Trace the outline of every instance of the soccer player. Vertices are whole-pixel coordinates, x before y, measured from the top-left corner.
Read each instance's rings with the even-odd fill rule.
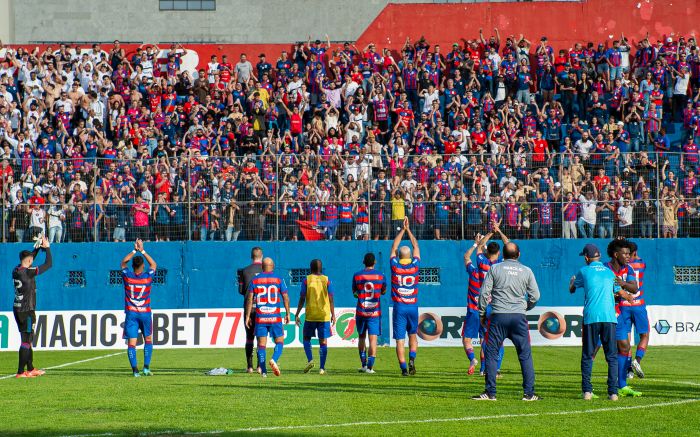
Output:
[[[620,302],[620,315],[629,326],[631,333],[631,326],[633,323],[635,331],[639,334],[640,339],[637,346],[634,360],[628,357],[629,365],[627,366],[628,372],[632,372],[640,378],[644,378],[644,373],[640,364],[648,347],[650,326],[645,302],[643,296],[644,275],[646,268],[646,264],[638,255],[638,246],[633,241],[627,241],[630,247],[631,255],[629,265],[634,271],[636,275],[637,285],[637,292],[633,294],[631,303],[625,300]]]
[[[283,279],[274,273],[274,261],[270,258],[264,258],[262,262],[262,273],[252,278],[248,286],[246,298],[245,324],[248,329],[254,328],[257,339],[257,355],[262,377],[267,378],[266,359],[266,348],[268,335],[272,336],[275,342],[274,352],[269,364],[275,376],[279,376],[281,372],[278,363],[283,351],[284,341],[284,330],[280,313],[280,295],[286,312],[284,319],[285,324],[289,324],[289,301],[286,284]],[[250,317],[255,304],[255,318]]]
[[[137,239],[134,245],[134,249],[121,260],[121,269],[125,295],[125,313],[124,338],[128,339],[128,357],[134,377],[151,376],[150,365],[153,347],[152,342],[152,319],[150,293],[152,281],[158,265],[145,250],[141,239]],[[139,373],[136,351],[136,346],[140,330],[144,338],[144,362],[143,373]],[[127,268],[130,260],[132,264],[132,269]],[[145,268],[144,257],[148,265],[148,269]],[[141,255],[135,256],[139,251]]]
[[[243,269],[238,269],[239,294],[244,295],[244,310],[247,310],[247,290],[253,278],[263,271],[262,268],[263,252],[260,247],[254,247],[251,251],[251,257],[252,263]],[[253,373],[253,351],[255,335],[255,322],[256,318],[251,318],[252,328],[245,324],[246,338],[245,350],[247,366],[247,373]],[[248,319],[249,314],[244,311],[244,318]],[[261,372],[260,362],[257,367],[259,372]]]
[[[617,347],[615,343],[615,335],[617,319],[615,312],[615,301],[614,294],[618,291],[619,287],[616,283],[614,274],[600,262],[600,252],[596,245],[587,244],[581,254],[585,257],[586,267],[582,267],[570,280],[569,290],[572,294],[579,288],[584,288],[584,306],[583,315],[584,319],[581,363],[583,399],[587,401],[598,397],[593,394],[593,388],[591,382],[591,375],[593,363],[593,357],[598,341],[602,344],[608,366],[608,398],[613,401],[618,401],[618,362],[616,357]]]
[[[490,242],[486,247],[486,252],[477,255],[477,262],[479,289],[482,286],[486,275],[493,265],[503,262],[500,250],[501,248],[497,242]],[[504,245],[509,243],[508,237],[501,231],[499,226],[495,226],[494,231],[486,235],[485,241],[489,241],[494,232],[498,233]],[[497,378],[501,377],[500,370],[504,354],[504,347],[500,346],[497,363]],[[484,376],[485,372],[485,349],[482,344],[480,355],[481,361],[480,372],[480,376]],[[486,326],[482,325],[479,333],[482,340],[486,337]],[[486,315],[490,318],[491,308],[489,304],[486,309]]]
[[[374,367],[378,337],[381,333],[381,315],[380,296],[386,294],[386,279],[383,273],[375,269],[376,260],[374,254],[370,252],[365,254],[363,261],[365,268],[354,274],[352,281],[353,295],[357,298],[356,315],[356,327],[359,337],[358,348],[362,367],[358,371],[375,374]],[[367,353],[366,339],[369,335],[369,357]]]
[[[473,246],[464,254],[464,260],[466,269],[469,276],[468,291],[467,313],[465,319],[462,332],[462,340],[464,348],[470,363],[468,371],[468,375],[472,375],[478,362],[475,357],[472,342],[473,338],[481,337],[482,329],[478,309],[478,298],[482,281],[480,279],[479,270],[471,261],[471,256],[476,248],[477,254],[477,261],[483,254],[483,246],[492,234],[484,236],[477,234]]]
[[[308,373],[314,366],[311,342],[312,337],[318,337],[320,348],[320,374],[324,376],[327,356],[327,339],[332,336],[331,325],[335,325],[335,310],[332,284],[329,278],[322,274],[322,264],[320,259],[313,259],[310,264],[311,274],[306,277],[302,284],[300,297],[295,317],[295,322],[298,327],[301,323],[299,316],[302,308],[306,306],[305,320],[303,330],[303,345],[307,360],[307,364],[304,369],[304,373]]]
[[[393,336],[396,343],[396,352],[400,367],[402,376],[416,375],[415,360],[417,353],[418,306],[418,294],[420,251],[417,240],[409,228],[409,221],[406,216],[403,223],[403,227],[394,239],[390,253],[391,281],[391,293],[394,309],[392,315]],[[409,364],[407,369],[404,346],[406,334],[408,334],[409,342]],[[399,246],[405,233],[409,236],[413,251],[407,246]]]
[[[16,378],[30,378],[44,375],[45,371],[33,367],[33,351],[34,329],[36,321],[36,276],[47,271],[52,265],[52,257],[48,239],[42,235],[35,245],[34,251],[22,250],[19,255],[20,263],[12,270],[12,278],[14,283],[15,293],[13,308],[14,317],[20,332],[21,344],[19,351],[19,360]],[[32,265],[40,249],[45,251],[45,262],[39,266]]]
[[[628,365],[628,359],[630,352],[630,344],[629,335],[631,330],[631,326],[628,319],[626,319],[628,312],[622,313],[620,307],[620,301],[625,300],[631,304],[633,301],[633,296],[637,293],[638,289],[634,270],[628,264],[631,254],[629,242],[621,239],[615,239],[608,244],[607,251],[610,261],[604,264],[616,275],[615,282],[620,288],[616,294],[618,303],[617,307],[618,319],[617,317],[616,336],[618,351],[618,394],[623,397],[628,396],[637,397],[643,394],[632,389],[626,382]]]

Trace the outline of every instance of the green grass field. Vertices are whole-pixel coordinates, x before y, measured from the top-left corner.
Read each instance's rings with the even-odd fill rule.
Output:
[[[315,435],[436,435],[463,435],[474,432],[510,435],[700,435],[700,349],[687,347],[651,347],[643,363],[647,378],[631,380],[633,387],[644,392],[644,397],[611,402],[603,398],[586,403],[578,398],[580,391],[579,352],[578,348],[544,347],[534,348],[538,392],[545,400],[533,403],[522,402],[521,378],[514,348],[507,348],[497,402],[475,402],[467,398],[483,391],[483,377],[466,375],[466,357],[460,348],[424,348],[419,350],[416,377],[401,378],[392,348],[380,348],[375,375],[358,374],[359,361],[355,349],[330,349],[326,375],[300,372],[305,362],[302,349],[287,349],[280,361],[282,376],[263,378],[238,371],[244,364],[242,349],[155,350],[152,366],[155,377],[132,378],[125,353],[50,370],[41,378],[18,380],[8,378],[0,380],[0,435],[73,435],[90,434],[128,435],[235,434],[264,435],[294,434]],[[46,352],[36,351],[35,362],[44,368],[116,353],[116,351]],[[601,355],[594,366],[594,386],[599,394],[605,394],[605,366]],[[16,371],[16,353],[0,353],[0,368],[5,376]],[[220,366],[235,367],[236,375],[214,377],[204,376],[203,371]]]

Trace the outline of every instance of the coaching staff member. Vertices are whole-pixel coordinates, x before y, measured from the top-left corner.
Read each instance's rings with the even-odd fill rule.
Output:
[[[518,261],[520,254],[518,246],[511,242],[504,245],[503,252],[504,262],[492,266],[485,278],[479,298],[478,306],[482,323],[488,323],[485,341],[486,377],[485,391],[481,394],[473,397],[474,400],[496,400],[496,384],[498,351],[506,337],[512,341],[517,351],[523,377],[524,401],[535,401],[541,399],[534,391],[535,375],[531,352],[529,328],[525,313],[535,307],[540,297],[540,293],[533,272],[529,268]],[[486,322],[486,308],[490,301],[492,310],[490,319]]]
[[[246,267],[238,270],[238,278],[239,292],[244,298],[243,306],[244,310],[244,321],[248,318],[246,303],[246,295],[248,287],[254,277],[263,271],[262,267],[263,253],[261,247],[254,247],[251,251],[251,257],[252,263]],[[255,335],[255,317],[251,317],[251,326],[245,324],[246,338],[245,350],[247,365],[247,373],[253,373],[253,354]],[[260,363],[258,363],[258,370],[260,370]]]
[[[43,235],[40,242],[38,241],[33,251],[23,250],[19,253],[20,264],[13,269],[12,274],[15,291],[15,297],[13,307],[13,312],[21,337],[21,345],[19,351],[19,363],[16,378],[29,378],[43,375],[45,371],[33,367],[33,350],[32,346],[36,319],[35,311],[36,307],[36,276],[47,271],[52,265],[52,257],[48,239]],[[45,252],[45,261],[39,267],[32,265],[41,247]]]
[[[615,281],[615,274],[600,261],[600,250],[593,244],[586,244],[580,255],[584,256],[587,266],[582,267],[575,276],[571,277],[569,290],[572,294],[579,288],[584,288],[584,298],[581,366],[583,399],[590,400],[594,398],[591,376],[594,354],[599,339],[605,352],[605,358],[608,365],[608,396],[610,400],[618,401],[618,372],[616,330],[615,294],[620,288]]]

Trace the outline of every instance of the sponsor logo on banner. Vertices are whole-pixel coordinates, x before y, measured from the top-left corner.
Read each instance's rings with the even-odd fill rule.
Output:
[[[648,306],[647,310],[650,321],[651,331],[650,345],[700,345],[700,306]]]
[[[194,348],[245,347],[245,331],[243,313],[242,309],[191,309],[189,310],[161,310],[153,312],[153,344],[162,348]],[[39,349],[50,350],[118,349],[124,348],[123,330],[124,316],[123,311],[38,311],[34,337],[34,346]],[[329,347],[346,347],[355,346],[357,337],[354,318],[354,309],[346,308],[336,308],[337,322],[332,336],[329,340]],[[0,350],[17,350],[20,344],[20,337],[11,312],[0,312]],[[302,333],[304,313],[300,315],[302,327],[295,326],[293,314],[289,325],[284,325],[285,335],[285,346],[302,347]]]
[[[581,345],[582,325],[583,325],[582,309],[578,307],[541,307],[529,312],[526,316],[533,345],[559,345],[564,346]],[[465,316],[465,309],[460,307],[429,307],[420,309],[418,331],[419,343],[424,346],[461,346],[462,332]],[[480,345],[480,339],[473,339],[473,344]],[[392,344],[394,344],[392,331]],[[505,344],[511,344],[508,340]]]
[[[579,346],[581,342],[583,319],[581,307],[538,307],[526,314],[532,345],[571,346]],[[700,306],[647,306],[651,331],[650,345],[700,345]],[[460,346],[462,329],[465,316],[465,309],[460,307],[427,307],[420,309],[418,333],[419,343],[424,346]],[[506,340],[506,345],[513,344]],[[391,337],[394,345],[393,331]]]

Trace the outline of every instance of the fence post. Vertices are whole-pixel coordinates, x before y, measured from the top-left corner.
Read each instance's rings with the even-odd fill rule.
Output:
[[[6,180],[3,175],[2,196],[2,242],[7,242],[8,240],[6,233],[7,225],[6,220],[7,222],[7,216],[9,215],[7,211],[6,196]]]
[[[367,189],[367,207],[368,223],[367,221],[368,227],[368,234],[367,241],[372,240],[372,226],[371,203],[371,186],[373,179],[374,173],[373,175],[374,167],[370,166],[368,174]],[[380,154],[380,163],[381,161],[381,152]],[[412,200],[412,206],[413,204],[413,199]]]
[[[656,210],[656,230],[657,238],[661,238],[661,227],[660,223],[662,218],[662,212],[660,195],[661,191],[661,183],[659,166],[661,165],[659,156],[659,152],[654,152],[656,160],[656,192],[654,197],[656,198],[655,204]]]
[[[186,185],[187,189],[186,196],[187,194],[187,240],[190,241],[192,240],[192,229],[191,218],[192,214],[191,195],[191,175],[190,156],[187,152],[186,164],[187,170],[187,181]]]
[[[280,186],[281,182],[279,168],[279,154],[275,153],[275,162],[276,170],[275,168],[276,179],[275,190],[274,194],[275,208],[276,213],[275,216],[275,223],[273,241],[280,241],[279,224],[279,217],[281,213],[279,206],[279,202]]]
[[[98,178],[98,165],[99,159],[95,157],[95,163],[93,171],[92,196],[93,201],[92,206],[93,212],[92,210],[94,224],[93,231],[93,241],[96,242],[98,241],[98,227],[96,201],[96,185]]]

